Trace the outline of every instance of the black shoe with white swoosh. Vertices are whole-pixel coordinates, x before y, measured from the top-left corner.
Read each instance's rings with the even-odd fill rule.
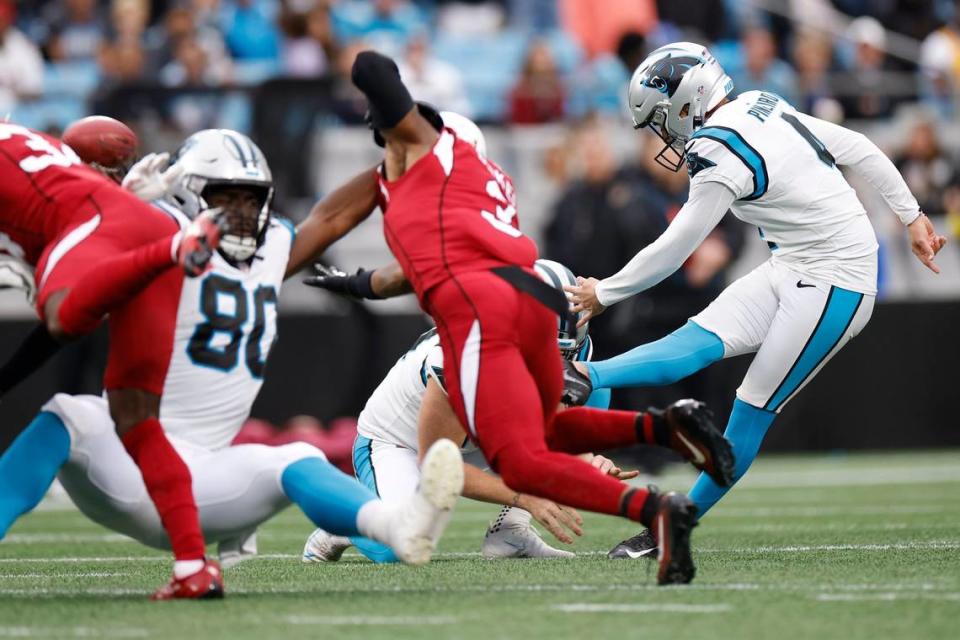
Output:
[[[657,541],[650,529],[644,529],[638,534],[619,543],[607,553],[609,559],[638,559],[645,558],[655,560],[658,558],[658,552]]]
[[[721,487],[730,487],[734,482],[734,455],[731,445],[714,423],[712,413],[703,402],[688,399],[675,402],[661,414],[669,431],[669,447],[679,453],[698,469],[706,473]]]

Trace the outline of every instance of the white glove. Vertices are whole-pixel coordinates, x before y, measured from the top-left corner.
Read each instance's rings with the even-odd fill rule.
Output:
[[[169,161],[169,153],[151,153],[145,156],[132,166],[122,181],[122,187],[133,193],[142,200],[149,202],[163,197],[182,172],[182,166],[175,164],[165,170],[161,170]]]
[[[37,290],[34,275],[34,269],[24,261],[6,253],[0,253],[0,289],[18,289],[23,291],[32,306],[35,302]]]

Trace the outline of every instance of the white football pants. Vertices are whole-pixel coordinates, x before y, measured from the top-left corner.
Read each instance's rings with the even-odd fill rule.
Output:
[[[798,274],[776,259],[770,259],[726,288],[707,308],[690,320],[718,336],[724,345],[724,357],[757,352],[738,391],[737,397],[753,406],[777,412],[808,383],[843,346],[860,332],[870,319],[876,297],[836,287]]]
[[[59,473],[59,479],[75,504],[84,514],[99,524],[153,547],[169,550],[169,542],[153,503],[144,485],[140,471],[125,449],[117,434],[105,399],[97,396],[73,396],[58,394],[42,408],[61,418],[70,433],[71,447],[69,459]],[[207,543],[217,542],[231,544],[249,538],[259,525],[291,504],[282,489],[281,474],[291,463],[310,457],[326,458],[321,450],[307,443],[296,443],[275,447],[263,445],[240,445],[212,451],[167,436],[190,470],[202,529]]]

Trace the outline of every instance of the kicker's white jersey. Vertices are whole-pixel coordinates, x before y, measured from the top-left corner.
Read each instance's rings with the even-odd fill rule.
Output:
[[[419,412],[428,378],[432,377],[443,386],[443,356],[437,329],[431,329],[420,336],[408,352],[398,360],[368,400],[358,419],[358,434],[368,438],[394,444],[417,451],[418,447],[417,425]]]
[[[693,136],[685,149],[690,180],[716,181],[731,189],[737,198],[731,208],[736,217],[759,228],[761,235],[771,249],[774,262],[781,261],[799,274],[846,289],[865,294],[876,294],[878,242],[866,212],[825,146],[803,122],[810,122],[810,117],[800,113],[779,96],[762,91],[749,91],[719,108]]]
[[[421,335],[408,352],[399,359],[370,397],[358,418],[358,434],[369,439],[383,442],[418,451],[418,417],[428,379],[432,378],[446,391],[443,373],[443,355],[439,335],[434,327]],[[587,361],[591,359],[593,351],[592,340],[588,335],[575,359]],[[609,404],[609,398],[604,394],[602,402]]]
[[[220,449],[230,444],[246,419],[262,384],[267,357],[277,336],[277,303],[293,240],[292,227],[282,222],[272,219],[263,242],[249,268],[239,268],[231,264],[218,253],[212,258],[212,269],[201,277],[184,279],[176,323],[173,351],[164,387],[160,415],[165,431],[178,439],[208,450]]]

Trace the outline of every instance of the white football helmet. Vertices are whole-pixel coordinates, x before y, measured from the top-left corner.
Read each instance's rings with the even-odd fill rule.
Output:
[[[709,51],[701,45],[688,42],[677,42],[659,48],[650,54],[635,71],[631,79],[628,94],[629,108],[636,128],[650,127],[666,144],[656,159],[663,166],[677,172],[683,163],[684,147],[696,130],[703,126],[706,115],[733,91],[733,82]]]
[[[578,328],[576,324],[578,316],[570,322],[571,317],[568,313],[568,319],[560,318],[558,322],[558,345],[564,358],[572,361],[580,351],[587,337],[589,329],[589,322]],[[564,286],[577,286],[576,278],[570,269],[558,262],[539,258],[534,264],[534,269],[543,281],[561,291]],[[569,299],[570,293],[563,292]]]
[[[487,150],[485,138],[478,125],[468,118],[455,112],[449,111],[441,111],[440,115],[443,122],[443,125],[453,130],[457,137],[465,141],[474,146],[478,154],[482,158],[486,158],[487,154]]]
[[[179,176],[164,198],[191,218],[209,208],[204,196],[208,188],[230,186],[249,187],[257,192],[261,206],[254,235],[240,235],[227,229],[220,242],[220,250],[228,257],[237,262],[249,260],[256,252],[262,242],[269,220],[273,190],[272,175],[263,153],[250,138],[236,131],[225,129],[210,129],[197,132],[186,139],[174,156],[172,165],[181,167]]]

